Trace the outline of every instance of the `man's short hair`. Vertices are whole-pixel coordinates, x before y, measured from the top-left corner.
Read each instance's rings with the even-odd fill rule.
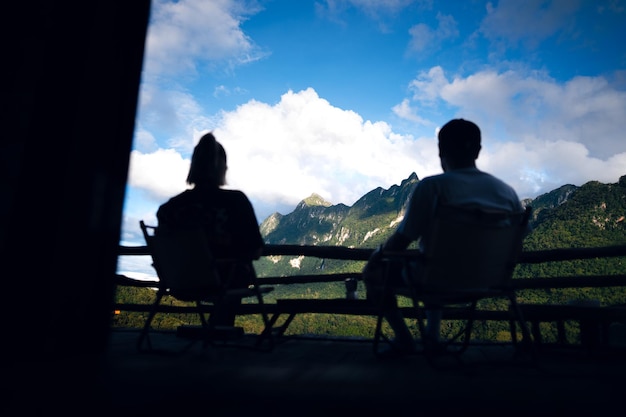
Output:
[[[446,123],[440,130],[438,135],[440,155],[458,159],[477,159],[481,146],[481,133],[479,127],[473,122],[462,119],[453,119]]]

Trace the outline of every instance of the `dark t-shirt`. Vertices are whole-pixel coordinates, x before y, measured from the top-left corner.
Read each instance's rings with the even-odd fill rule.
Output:
[[[204,189],[195,188],[186,191],[172,198],[161,206],[157,212],[159,227],[163,230],[169,228],[189,228],[201,226],[206,230],[209,244],[217,258],[227,258],[254,259],[256,251],[263,246],[263,242],[254,210],[246,195],[242,192],[237,190],[227,190],[218,188]]]

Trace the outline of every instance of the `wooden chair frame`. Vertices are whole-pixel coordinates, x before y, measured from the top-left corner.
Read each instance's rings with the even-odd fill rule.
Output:
[[[191,311],[198,314],[201,323],[204,345],[214,345],[212,337],[216,329],[209,319],[212,311],[227,297],[247,298],[255,297],[259,305],[264,327],[253,348],[270,350],[274,347],[269,316],[265,308],[263,294],[273,291],[273,287],[261,287],[252,269],[252,283],[246,288],[229,288],[228,283],[237,265],[237,260],[229,259],[216,259],[212,254],[203,230],[182,230],[165,234],[159,233],[157,227],[147,225],[141,219],[140,226],[153,261],[153,266],[159,278],[156,297],[137,341],[138,351],[154,351],[149,336],[152,321],[159,310],[159,306],[164,296],[169,295],[179,300],[194,302],[196,307]],[[221,261],[231,266],[231,274],[225,277],[220,275],[217,266]]]
[[[463,337],[462,345],[454,353],[463,353],[470,344],[474,320],[473,315],[480,299],[504,297],[509,300],[510,322],[512,342],[518,345],[515,335],[515,325],[519,325],[523,338],[520,345],[530,349],[531,335],[518,304],[515,291],[511,284],[513,272],[522,249],[523,239],[526,233],[531,210],[528,206],[523,212],[515,213],[488,211],[440,205],[435,210],[430,232],[431,239],[425,253],[419,250],[391,251],[381,251],[380,260],[386,266],[382,290],[383,300],[388,300],[390,296],[401,295],[410,298],[417,317],[417,322],[422,344],[426,347],[426,306],[433,305],[440,307],[464,305],[469,309],[469,315],[464,327],[457,334],[438,345],[438,353],[444,351],[451,352],[451,346]],[[379,354],[381,341],[392,342],[382,332],[382,322],[387,306],[381,301],[374,337],[374,353]],[[402,273],[406,286],[393,288],[388,284],[391,274]],[[425,349],[424,353],[436,352]]]

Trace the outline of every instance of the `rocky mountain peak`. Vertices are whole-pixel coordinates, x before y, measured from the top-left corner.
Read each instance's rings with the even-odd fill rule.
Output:
[[[329,202],[319,195],[313,192],[310,196],[304,199],[298,204],[297,208],[310,207],[320,206],[324,207],[328,207],[332,205],[333,204]]]

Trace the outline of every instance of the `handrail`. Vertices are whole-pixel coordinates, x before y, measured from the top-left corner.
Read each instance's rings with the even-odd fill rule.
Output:
[[[138,246],[132,246],[118,245],[118,256],[135,256],[150,255],[150,251],[148,249],[146,245]]]
[[[368,260],[373,250],[366,248],[354,248],[342,246],[326,246],[304,245],[276,245],[270,244],[264,246],[262,256],[309,256],[322,258],[347,260],[364,261]],[[150,255],[148,247],[144,245],[140,246],[127,246],[119,245],[118,256]]]
[[[526,251],[522,252],[519,259],[519,263],[538,263],[558,261],[585,259],[626,256],[626,245],[618,245],[616,246],[593,247],[579,248],[565,248],[551,249],[532,251]]]
[[[626,286],[626,275],[578,276],[517,278],[512,281],[513,287],[517,289],[566,288]],[[266,245],[262,256],[277,256],[281,255],[308,256],[330,259],[365,261],[369,259],[373,249],[353,248],[337,246],[288,245]],[[626,245],[605,247],[554,249],[522,252],[519,263],[535,264],[545,262],[608,257],[626,256]],[[336,273],[333,274],[297,275],[286,277],[258,277],[263,285],[271,285],[301,283],[341,282],[348,278],[359,278],[360,273]],[[132,247],[120,246],[119,255],[149,255],[148,247],[142,246]],[[136,285],[133,280],[128,280],[118,277],[118,284],[125,285]],[[151,282],[140,283],[140,286],[153,286]]]
[[[626,286],[626,274],[621,274],[617,275],[605,275],[583,276],[570,276],[548,277],[520,278],[514,278],[511,282],[511,286],[517,290],[543,289],[572,288],[582,288],[619,287]]]
[[[309,256],[321,258],[360,261],[367,261],[374,249],[362,248],[354,248],[342,246],[289,245],[272,245],[265,245],[262,256]],[[529,251],[522,252],[519,259],[519,263],[526,263],[530,264],[557,261],[611,257],[626,256],[626,245],[580,248],[564,248]],[[134,255],[150,255],[149,249],[145,246],[119,246],[118,256]]]
[[[278,299],[273,303],[263,305],[275,320],[281,314],[289,314],[281,331],[284,331],[295,314],[306,313],[321,313],[365,315],[372,314],[372,307],[349,299]],[[615,275],[592,275],[522,278],[515,278],[510,282],[515,291],[548,289],[626,287],[626,274]],[[267,245],[262,256],[311,256],[328,259],[367,261],[374,250],[332,246],[290,245]],[[544,262],[626,256],[626,245],[618,246],[587,248],[555,249],[523,252],[518,262],[532,264]],[[345,282],[350,278],[361,279],[361,274],[357,272],[307,275],[297,275],[285,277],[259,277],[259,284],[263,286],[273,286],[285,284]],[[569,309],[565,311],[553,309],[535,312],[529,318],[533,324],[533,329],[537,329],[541,321],[562,321],[566,319],[585,320],[598,320],[595,311],[573,312]],[[474,320],[510,320],[508,311],[495,310],[478,310],[474,316]],[[116,283],[123,286],[127,285],[154,288],[159,283],[134,280],[121,275],[116,275]],[[116,303],[113,308],[126,311],[146,312],[152,309],[152,305]],[[150,255],[146,247],[120,247],[120,255]],[[162,306],[158,308],[163,312],[185,313],[196,310],[187,306]],[[243,304],[237,314],[256,314],[258,305],[253,304]],[[449,320],[465,319],[464,312],[446,311],[444,317]],[[616,314],[611,310],[604,311],[601,320],[608,320],[605,316],[614,319]],[[410,317],[414,310],[403,311],[406,317]],[[415,254],[416,250],[406,250],[404,254]],[[563,328],[560,323],[557,328]]]
[[[626,274],[613,275],[577,276],[542,277],[528,278],[516,278],[511,281],[513,288],[518,290],[541,289],[551,288],[552,289],[560,288],[609,287],[617,287],[626,286]],[[338,273],[336,274],[304,275],[260,277],[258,278],[260,285],[302,284],[309,283],[342,282],[349,278],[360,279],[360,273]],[[115,280],[116,284],[124,286],[144,287],[151,288],[158,286],[158,281],[152,280],[140,280],[129,278],[123,275],[115,274]]]

